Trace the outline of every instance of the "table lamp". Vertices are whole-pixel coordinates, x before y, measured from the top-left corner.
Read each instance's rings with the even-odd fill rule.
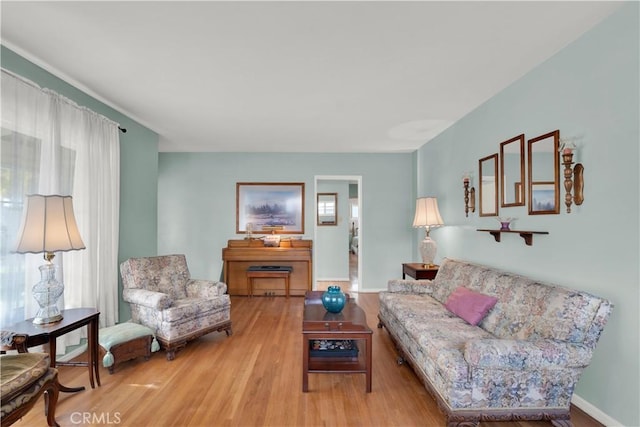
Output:
[[[49,195],[26,195],[26,200],[15,252],[20,253],[44,253],[44,259],[48,262],[39,267],[41,274],[41,281],[35,284],[32,289],[33,295],[40,307],[33,321],[34,324],[47,324],[62,320],[63,316],[57,306],[57,302],[64,292],[64,285],[56,279],[57,266],[51,262],[55,256],[54,252],[86,249],[79,233],[75,219],[71,196]]]
[[[426,231],[425,239],[419,243],[419,249],[425,267],[432,267],[436,265],[433,262],[435,258],[437,250],[437,245],[435,241],[430,238],[429,234],[432,227],[444,225],[438,209],[437,199],[432,197],[425,197],[416,199],[416,209],[413,224],[414,228],[424,227]]]

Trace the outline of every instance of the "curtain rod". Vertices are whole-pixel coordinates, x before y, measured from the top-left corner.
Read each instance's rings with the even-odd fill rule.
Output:
[[[96,112],[85,106],[83,106],[61,94],[48,88],[44,88],[32,81],[16,73],[6,69],[0,66],[0,70],[4,73],[34,88],[43,92],[53,94],[63,101],[79,109],[83,109],[99,116],[104,120],[117,125],[119,130],[123,133],[127,133],[127,129],[122,127],[116,122],[107,117],[102,114]]]

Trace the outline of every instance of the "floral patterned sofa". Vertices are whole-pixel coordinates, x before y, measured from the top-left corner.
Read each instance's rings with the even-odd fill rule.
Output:
[[[166,350],[166,360],[173,360],[177,350],[185,346],[187,342],[214,331],[225,331],[227,335],[231,335],[230,300],[225,283],[212,281],[191,279],[184,255],[167,255],[147,258],[131,258],[123,262],[120,267],[123,283],[123,299],[130,304],[133,322],[149,327],[153,330],[162,348]]]
[[[572,426],[569,409],[573,391],[583,371],[589,364],[597,342],[612,309],[611,302],[587,293],[542,283],[495,269],[462,261],[444,259],[435,280],[389,280],[387,291],[380,293],[379,327],[386,327],[400,354],[398,362],[407,361],[421,379],[447,417],[447,426],[477,426],[480,421],[549,420],[556,426]],[[445,305],[451,306],[453,295],[461,291],[458,287],[464,287],[463,291],[493,299],[495,304],[475,326],[449,311]]]

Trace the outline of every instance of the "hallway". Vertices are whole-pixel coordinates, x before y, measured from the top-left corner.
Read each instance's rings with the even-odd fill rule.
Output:
[[[341,287],[344,292],[357,293],[359,289],[358,266],[358,255],[353,253],[349,252],[349,281],[317,281],[317,286],[316,290],[325,290],[331,285],[336,285]]]

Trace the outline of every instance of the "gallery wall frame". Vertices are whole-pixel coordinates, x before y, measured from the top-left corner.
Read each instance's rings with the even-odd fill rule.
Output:
[[[498,172],[498,152],[480,159],[479,164],[480,187],[479,192],[479,216],[498,216],[498,181],[499,177]]]
[[[528,164],[528,215],[559,214],[560,210],[559,165],[559,155],[558,157],[560,133],[558,129],[531,139],[528,142],[527,152]]]
[[[524,184],[525,180],[525,135],[521,134],[517,136],[500,143],[500,207],[525,206]]]

